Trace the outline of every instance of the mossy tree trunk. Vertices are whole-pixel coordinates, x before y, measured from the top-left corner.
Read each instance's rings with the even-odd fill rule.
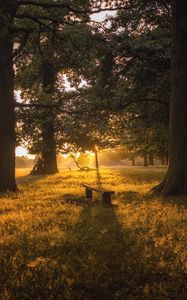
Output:
[[[13,37],[10,28],[12,27],[16,10],[15,1],[0,1],[0,19],[1,23],[0,40],[0,193],[8,190],[13,191],[17,190],[15,179],[15,145],[16,141],[15,126],[14,97],[14,82],[13,59]]]
[[[169,164],[167,174],[163,182],[155,188],[156,191],[161,193],[166,196],[187,194],[187,0],[172,0],[172,50],[172,64],[171,71],[172,75],[171,82],[171,94],[170,117],[170,125],[169,148]]]

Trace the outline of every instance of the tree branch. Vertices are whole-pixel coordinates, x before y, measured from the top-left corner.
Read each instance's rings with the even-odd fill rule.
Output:
[[[15,106],[14,104],[15,107],[28,108],[35,108],[33,107],[40,108],[47,108],[47,109],[59,107],[59,104],[50,104],[34,103],[25,103],[15,102]]]
[[[15,57],[15,61],[16,60],[23,50],[26,45],[29,38],[31,32],[27,31],[25,31],[23,39],[18,49],[14,51],[13,56],[14,59]]]
[[[15,102],[14,105],[15,108],[33,108],[50,109],[54,109],[54,108],[60,111],[60,112],[72,115],[73,114],[77,114],[81,115],[85,113],[89,113],[92,112],[95,116],[96,112],[94,111],[93,113],[93,110],[66,110],[61,107],[64,105],[60,104],[51,104],[33,103],[25,103]]]
[[[102,11],[106,11],[110,10],[111,11],[125,9],[131,9],[131,6],[126,5],[122,6],[110,7],[101,8],[93,9],[81,9],[72,7],[69,3],[55,2],[48,2],[42,3],[38,1],[20,0],[18,1],[18,5],[31,5],[46,8],[62,8],[67,9],[72,12],[77,13],[85,14],[86,13],[98,13]]]
[[[62,8],[67,9],[72,12],[79,13],[86,13],[86,11],[84,10],[76,9],[72,7],[69,3],[55,2],[48,2],[42,3],[38,1],[34,1],[20,0],[19,2],[18,0],[18,5],[29,5],[45,8]]]
[[[51,25],[48,25],[42,22],[40,19],[51,21],[52,18],[49,17],[49,18],[42,17],[38,16],[39,17],[29,14],[20,14],[16,15],[16,18],[27,18],[38,24],[39,26],[43,26],[45,28],[49,31],[54,33],[54,30],[49,26]],[[54,20],[53,21],[54,23]]]
[[[167,102],[165,102],[156,98],[149,98],[147,99],[143,99],[133,100],[126,103],[122,104],[119,105],[118,108],[119,109],[121,110],[126,108],[132,104],[142,102],[156,102],[163,105],[167,106],[170,104]]]

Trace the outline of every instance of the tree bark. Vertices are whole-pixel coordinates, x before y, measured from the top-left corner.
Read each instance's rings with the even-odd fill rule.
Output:
[[[148,165],[148,158],[147,154],[144,154],[143,159],[144,164],[143,162],[144,167],[147,167]]]
[[[163,153],[160,157],[161,165],[166,165],[166,158],[164,154]]]
[[[149,165],[152,165],[153,167],[154,163],[154,158],[153,154],[149,154]]]
[[[99,164],[98,157],[98,153],[97,149],[94,149],[95,157],[95,163],[96,169],[99,169]]]
[[[169,159],[168,151],[166,151],[165,157],[166,165],[168,165]]]
[[[56,143],[55,139],[54,120],[54,116],[52,111],[48,110],[47,114],[45,111],[43,118],[42,123],[41,129],[42,127],[42,135],[43,143],[42,156],[44,164],[44,174],[53,174],[58,173],[57,161],[56,152]],[[47,97],[52,97],[54,90],[55,76],[55,72],[53,67],[48,61],[44,60],[43,65],[43,90]]]
[[[167,174],[163,182],[159,186],[155,188],[155,191],[162,193],[166,196],[187,194],[187,0],[172,0],[172,47],[171,88],[170,122],[169,151],[169,164]]]
[[[15,126],[14,97],[14,86],[13,55],[13,37],[9,29],[13,22],[16,11],[15,1],[3,1],[3,4],[1,0],[0,5],[1,12],[0,15],[1,22],[0,41],[0,193],[8,190],[12,191],[16,191],[15,170],[15,145],[16,141]]]
[[[54,127],[53,120],[46,120],[48,121],[44,121],[42,125],[42,135],[43,143],[42,156],[44,164],[44,174],[53,174],[58,173],[57,163],[56,152],[56,144],[54,136]]]

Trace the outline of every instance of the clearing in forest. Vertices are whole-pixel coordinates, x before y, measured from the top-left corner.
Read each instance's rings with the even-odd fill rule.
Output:
[[[187,243],[186,239],[187,225],[187,213],[185,203],[185,197],[167,199],[150,195],[149,191],[165,174],[165,168],[141,168],[113,169],[104,169],[99,172],[64,171],[54,176],[42,177],[23,177],[18,179],[20,192],[15,194],[11,193],[1,195],[0,212],[0,299],[5,300],[23,299],[41,300],[54,299],[59,300],[112,299],[156,299],[186,299],[187,267]],[[95,194],[92,202],[87,204],[84,197],[84,191],[80,183],[95,184],[99,182],[105,187],[116,191],[113,201],[114,206],[110,208],[103,208],[99,194]]]

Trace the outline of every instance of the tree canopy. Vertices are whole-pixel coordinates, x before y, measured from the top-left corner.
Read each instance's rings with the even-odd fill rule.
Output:
[[[32,153],[40,154],[43,158],[45,172],[51,174],[57,172],[56,154],[65,147],[77,151],[94,150],[96,145],[101,148],[126,146],[130,155],[147,155],[159,157],[169,155],[169,168],[165,181],[156,189],[166,194],[185,193],[186,172],[183,161],[187,141],[184,131],[185,115],[185,89],[183,83],[186,77],[185,59],[182,55],[185,51],[186,5],[184,1],[151,0],[103,1],[91,1],[87,0],[71,1],[8,0],[0,2],[0,115],[0,133],[1,137],[0,154],[0,191],[9,190],[16,190],[15,175],[15,158],[16,134],[18,143],[25,143]],[[106,17],[104,21],[94,21],[94,14],[113,11],[115,15]],[[14,89],[21,89],[22,102],[15,100]],[[67,80],[72,88],[68,91],[66,87]],[[172,85],[169,83],[172,76]]]

